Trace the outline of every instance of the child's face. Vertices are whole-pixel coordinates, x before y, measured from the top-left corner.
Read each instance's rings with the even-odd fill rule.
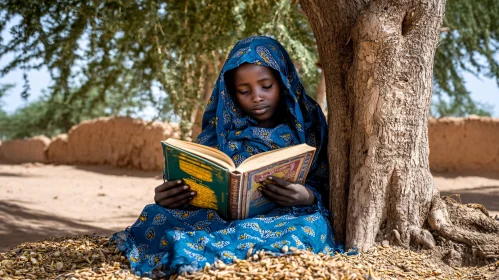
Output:
[[[278,109],[280,98],[280,85],[279,81],[268,67],[251,64],[243,64],[234,70],[234,83],[235,95],[237,102],[243,111],[258,121],[259,127],[273,127],[279,123],[279,117],[276,113]]]

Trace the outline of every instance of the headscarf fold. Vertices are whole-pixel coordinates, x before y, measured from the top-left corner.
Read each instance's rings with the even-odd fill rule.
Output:
[[[319,206],[322,198],[324,205],[328,205],[327,200],[329,196],[327,145],[327,125],[325,117],[319,105],[305,93],[304,87],[288,54],[282,45],[274,39],[266,36],[253,36],[238,42],[231,51],[216,82],[215,86],[204,113],[202,125],[203,130],[196,140],[197,143],[213,147],[218,149],[226,154],[238,165],[252,155],[278,148],[304,143],[317,148],[311,168],[306,181],[306,186],[312,189],[318,198]],[[249,63],[268,67],[278,72],[281,80],[281,98],[286,109],[285,122],[273,128],[260,128],[252,117],[245,115],[229,91],[228,82],[225,74],[245,63]]]

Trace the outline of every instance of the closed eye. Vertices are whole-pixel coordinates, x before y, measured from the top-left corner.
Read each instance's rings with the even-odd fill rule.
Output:
[[[271,84],[267,86],[262,86],[262,88],[267,89],[268,89],[272,88],[273,84]]]
[[[249,93],[249,90],[245,90],[247,91],[237,91],[238,94],[245,95]]]

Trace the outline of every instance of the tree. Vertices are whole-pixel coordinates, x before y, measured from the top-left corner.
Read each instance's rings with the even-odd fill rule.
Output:
[[[335,214],[333,222],[337,238],[345,241],[348,248],[356,246],[362,251],[372,247],[376,240],[388,240],[393,244],[407,247],[412,244],[431,248],[436,245],[429,228],[446,238],[475,247],[487,258],[499,255],[499,223],[487,217],[462,218],[468,212],[451,212],[452,202],[440,198],[429,169],[429,155],[427,120],[431,101],[433,62],[439,39],[444,14],[445,0],[393,1],[389,0],[365,1],[345,1],[303,0],[301,4],[309,20],[315,35],[326,82],[328,108],[335,108],[328,111],[329,129],[329,153],[331,180],[331,210]],[[463,219],[462,224],[469,226],[474,219],[481,219],[482,226],[474,226],[486,233],[481,235],[452,223],[450,212]]]
[[[0,31],[6,30],[10,21],[13,26],[8,27],[13,39],[7,42],[0,41],[0,58],[10,52],[15,57],[0,71],[2,75],[16,68],[27,70],[44,66],[48,68],[54,82],[50,90],[51,97],[60,96],[63,103],[69,106],[74,102],[88,98],[89,90],[96,89],[99,94],[98,102],[106,104],[109,91],[122,92],[123,96],[132,95],[131,98],[139,98],[152,104],[158,113],[157,118],[167,120],[174,114],[180,122],[185,136],[190,130],[190,121],[197,115],[196,108],[203,105],[201,101],[208,94],[204,88],[217,78],[211,73],[219,73],[220,59],[225,58],[234,42],[241,38],[257,34],[268,34],[274,36],[290,50],[294,60],[300,65],[307,87],[318,82],[319,74],[315,67],[317,56],[312,32],[306,22],[306,18],[296,7],[296,1],[253,1],[249,2],[227,1],[111,1],[103,0],[85,1],[81,0],[61,1],[22,1],[6,0],[0,2]],[[23,96],[29,95],[29,86],[26,82]],[[159,89],[160,95],[154,93],[155,89]],[[78,92],[70,93],[76,87]]]
[[[85,120],[94,119],[101,116],[122,115],[129,116],[142,108],[143,101],[138,99],[131,99],[124,97],[122,93],[111,91],[107,94],[105,103],[99,102],[99,95],[96,89],[91,89],[87,95],[87,99],[78,99],[69,104],[64,103],[61,96],[52,97],[44,93],[38,100],[34,101],[10,114],[8,114],[0,110],[0,138],[5,139],[21,139],[26,137],[30,137],[42,134],[46,136],[51,137],[61,133],[65,133],[73,126]],[[12,84],[0,86],[0,98],[12,89]],[[70,95],[75,94],[79,90],[71,90]],[[0,109],[5,104],[0,103]]]
[[[444,116],[464,116],[469,114],[490,115],[491,109],[485,104],[481,104],[471,99],[470,93],[466,87],[462,74],[467,72],[477,76],[482,74],[486,77],[495,79],[499,86],[499,28],[499,22],[497,18],[499,11],[499,2],[494,0],[483,0],[479,1],[467,0],[448,0],[446,6],[446,13],[441,31],[441,39],[435,55],[434,74],[434,87],[433,92],[436,97],[432,114],[437,117]]]
[[[208,91],[210,80],[201,78],[218,72],[219,63],[236,40],[256,33],[272,35],[282,42],[298,63],[303,77],[317,77],[315,51],[316,43],[326,81],[328,113],[330,125],[330,148],[333,222],[339,239],[351,247],[355,245],[364,250],[373,245],[377,237],[399,245],[420,244],[431,247],[435,243],[426,225],[428,220],[432,230],[449,239],[475,246],[488,257],[499,250],[482,244],[496,244],[497,236],[476,234],[453,227],[454,207],[450,201],[440,199],[429,171],[426,121],[430,110],[432,83],[443,92],[465,94],[459,73],[460,69],[486,69],[474,59],[476,53],[486,57],[491,76],[499,77],[493,53],[497,48],[497,23],[492,20],[499,11],[497,1],[450,0],[448,6],[453,18],[446,20],[446,31],[439,29],[443,20],[445,2],[441,0],[376,0],[335,1],[305,0],[300,3],[309,20],[309,24],[295,1],[143,1],[32,1],[5,1],[0,2],[0,30],[4,30],[12,16],[21,15],[21,21],[10,29],[14,39],[0,46],[0,57],[7,53],[17,52],[15,59],[0,72],[4,74],[16,67],[26,69],[47,65],[55,82],[50,96],[61,96],[63,105],[85,99],[90,88],[96,88],[102,102],[106,102],[109,90],[144,97],[155,104],[159,113],[175,113],[181,120],[186,132],[190,127],[185,124],[199,115],[194,110]],[[495,224],[483,222],[481,229],[490,233]],[[164,94],[160,100],[152,93],[156,84]],[[437,45],[442,30],[444,39],[440,49]],[[488,20],[483,23],[475,20],[483,14]],[[72,94],[70,90],[76,83],[78,91]],[[89,43],[83,48],[79,47],[81,40]],[[461,15],[466,15],[474,21],[463,20]],[[461,218],[471,226],[472,219]],[[435,70],[433,64],[435,54],[437,59]],[[73,69],[81,64],[79,72]]]
[[[200,1],[107,1],[101,0],[85,1],[81,0],[61,1],[23,1],[5,0],[0,2],[0,32],[11,32],[12,40],[0,39],[0,57],[12,53],[14,57],[0,72],[1,76],[14,69],[23,69],[26,81],[21,95],[27,97],[31,91],[26,77],[28,69],[38,69],[43,66],[49,69],[54,82],[49,89],[50,96],[60,96],[66,106],[87,99],[92,88],[100,94],[96,102],[105,104],[110,91],[122,93],[124,99],[142,99],[141,106],[152,105],[157,113],[156,119],[180,121],[185,133],[190,132],[191,122],[198,123],[206,97],[211,92],[205,90],[216,78],[221,62],[235,41],[253,34],[267,34],[275,37],[287,48],[300,69],[308,93],[314,95],[319,79],[319,74],[315,65],[318,61],[315,41],[309,25],[296,1],[222,1],[218,0]],[[499,26],[495,17],[499,12],[499,3],[494,0],[450,0],[447,5],[448,14],[444,21],[441,46],[436,52],[434,78],[436,101],[433,112],[437,116],[449,115],[488,114],[487,107],[473,102],[464,84],[461,72],[466,71],[476,74],[482,73],[499,81],[499,69],[496,56]],[[67,113],[61,117],[71,118]]]

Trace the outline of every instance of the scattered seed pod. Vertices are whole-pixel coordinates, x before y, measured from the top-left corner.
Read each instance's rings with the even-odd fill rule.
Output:
[[[233,264],[226,264],[221,261],[211,265],[207,263],[199,272],[178,274],[176,279],[182,280],[187,279],[205,280],[214,279],[330,279],[484,279],[490,279],[499,274],[499,262],[481,267],[465,267],[446,270],[436,263],[432,257],[393,246],[385,247],[381,245],[367,252],[351,256],[343,254],[330,255],[313,253],[290,246],[287,252],[283,245],[281,251],[289,254],[276,254],[276,256],[262,250],[253,253],[253,249],[248,250],[247,259],[234,259]],[[6,253],[0,253],[0,279],[147,279],[132,274],[128,260],[115,247],[114,243],[107,244],[107,238],[86,236],[23,243]]]
[[[283,253],[287,253],[289,249],[287,245],[286,245],[282,247],[282,251]]]
[[[246,257],[247,258],[251,257],[253,250],[253,249],[251,246],[247,252]]]

